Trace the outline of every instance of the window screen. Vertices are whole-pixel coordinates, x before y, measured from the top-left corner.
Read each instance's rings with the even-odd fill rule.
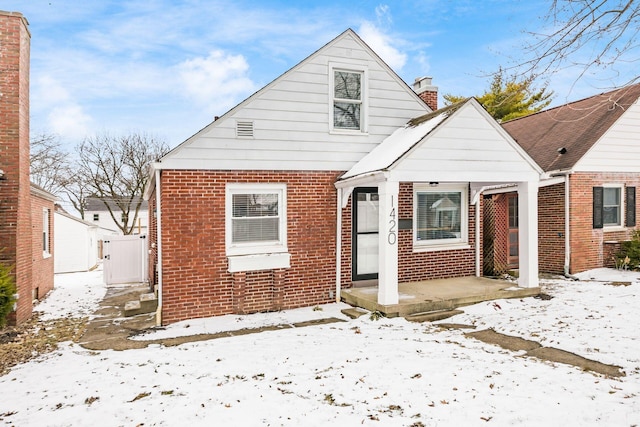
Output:
[[[341,129],[352,129],[359,130],[361,126],[362,86],[362,74],[357,72],[335,71],[334,74],[334,127]]]
[[[239,243],[254,242],[279,241],[279,229],[280,213],[279,211],[280,201],[277,193],[232,194],[232,243]]]
[[[418,241],[457,239],[462,238],[461,229],[461,222],[462,196],[461,192],[417,192],[417,224],[416,237]]]
[[[616,187],[612,188],[606,187],[603,190],[603,221],[604,225],[621,225],[621,189]]]

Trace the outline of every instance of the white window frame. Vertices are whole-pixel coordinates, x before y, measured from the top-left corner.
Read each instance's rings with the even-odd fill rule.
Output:
[[[96,221],[98,221],[99,223],[100,218],[100,214],[98,213],[93,213],[92,215],[94,223]]]
[[[352,64],[329,63],[329,124],[331,133],[350,134],[366,134],[368,131],[368,94],[369,90],[368,81],[368,68],[365,66],[355,66]],[[344,102],[345,100],[339,98],[335,98],[335,72],[340,71],[361,74],[361,98],[360,102],[361,108],[360,115],[361,113],[360,129],[350,129],[334,127],[334,101]]]
[[[470,247],[468,238],[469,234],[469,228],[468,213],[469,209],[468,192],[468,185],[464,184],[438,184],[434,185],[425,183],[414,183],[413,192],[413,244],[414,252],[445,250],[450,249],[465,249]],[[418,240],[418,193],[440,193],[443,192],[461,192],[460,221],[460,238],[452,239],[424,240]]]
[[[50,210],[46,208],[43,209],[42,234],[43,254],[43,258],[47,258],[51,256],[51,252],[50,229]]]
[[[603,225],[603,229],[612,230],[624,229],[625,213],[625,188],[623,184],[617,183],[608,183],[602,185],[603,189],[603,219],[602,217]],[[620,196],[620,202],[618,212],[618,224],[608,224],[604,222],[604,210],[605,206],[604,201],[605,198],[604,193],[608,189],[618,189]]]
[[[225,230],[226,256],[235,256],[261,254],[265,254],[284,253],[288,252],[287,243],[287,217],[286,194],[286,184],[231,183],[226,185],[225,220]],[[232,200],[234,194],[271,194],[274,193],[278,194],[279,238],[277,241],[257,242],[248,242],[236,243],[232,242],[232,217],[233,213]]]

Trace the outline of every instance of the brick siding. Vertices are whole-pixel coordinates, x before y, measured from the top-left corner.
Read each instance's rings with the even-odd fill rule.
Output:
[[[54,281],[54,229],[53,225],[54,215],[54,202],[32,194],[32,210],[31,208],[32,220],[32,290],[31,294],[33,298],[42,298],[53,289]],[[50,256],[45,257],[43,254],[43,215],[44,209],[49,209],[49,250]]]
[[[163,170],[161,180],[162,249],[163,280],[162,284],[163,296],[162,322],[166,324],[186,319],[236,313],[246,313],[294,308],[330,302],[336,299],[329,295],[335,291],[335,258],[336,190],[333,185],[339,172],[254,171],[225,171]],[[288,249],[291,256],[291,267],[283,270],[253,271],[233,274],[228,272],[228,265],[225,249],[225,189],[227,183],[283,183],[287,185],[287,217]],[[150,220],[155,231],[155,221],[152,214],[154,202],[150,200]],[[150,242],[155,242],[155,234],[150,234]]]
[[[29,172],[29,52],[30,36],[26,20],[19,13],[0,12],[0,94],[0,167],[4,172],[4,177],[0,182],[0,262],[13,267],[19,297],[16,311],[9,316],[10,323],[20,323],[29,318],[32,312],[32,240],[26,236],[31,236],[31,206]]]
[[[470,248],[440,251],[424,252],[413,252],[413,234],[411,229],[405,230],[399,230],[398,251],[398,282],[402,283],[432,279],[471,276],[475,276],[475,206],[470,205],[468,214],[469,224],[468,234]],[[351,232],[352,226],[352,204],[350,199],[347,209],[343,209],[342,222],[343,222],[342,237],[341,287],[348,288],[352,286],[352,242]],[[400,220],[413,220],[413,183],[400,183],[399,194],[399,207],[398,211]]]
[[[593,229],[593,187],[605,184],[623,184],[627,186],[634,186],[640,189],[640,175],[631,173],[577,173],[570,176],[570,205],[571,273],[575,273],[604,266],[611,265],[605,253],[604,242],[630,240],[632,231],[638,227],[621,227],[614,230],[605,228]],[[638,203],[636,199],[636,212],[640,212]],[[621,214],[624,223],[624,208]]]

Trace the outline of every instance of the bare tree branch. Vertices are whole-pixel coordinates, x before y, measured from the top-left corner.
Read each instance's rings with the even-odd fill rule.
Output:
[[[62,193],[67,180],[70,174],[69,154],[63,150],[62,145],[57,136],[43,133],[32,138],[30,142],[31,147],[30,152],[30,178],[32,182],[47,191],[53,194],[58,195]]]
[[[132,234],[143,201],[142,194],[148,179],[149,165],[169,150],[166,143],[148,135],[135,133],[122,136],[113,136],[105,133],[86,138],[76,149],[78,156],[78,164],[77,179],[72,190],[70,185],[67,189],[72,193],[75,207],[84,215],[87,197],[97,197],[103,202],[113,220],[124,234]]]
[[[578,79],[589,73],[600,73],[605,70],[618,74],[620,65],[640,61],[640,2],[636,0],[553,0],[547,13],[542,19],[543,27],[548,29],[538,32],[528,32],[536,40],[524,47],[525,59],[510,68],[532,78],[544,76],[572,67],[578,67],[580,71]],[[639,80],[637,73],[623,84],[630,84]]]

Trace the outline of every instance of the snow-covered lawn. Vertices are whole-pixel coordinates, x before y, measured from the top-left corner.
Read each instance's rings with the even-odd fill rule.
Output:
[[[545,282],[545,291],[554,297],[550,301],[531,298],[478,304],[446,322],[466,323],[533,340],[623,368],[627,375],[619,379],[606,378],[566,365],[548,363],[468,338],[459,330],[441,330],[434,325],[410,323],[402,319],[371,320],[367,315],[347,322],[267,332],[168,347],[156,346],[140,350],[92,352],[72,343],[64,343],[59,350],[17,367],[0,379],[0,424],[22,426],[130,426],[145,425],[296,426],[353,425],[388,426],[502,426],[525,425],[564,426],[631,426],[640,424],[640,287],[639,274],[627,273],[621,279],[614,270],[597,270],[582,276],[580,282],[557,280]],[[47,316],[81,316],[95,308],[105,289],[95,272],[58,276],[54,292],[38,307]],[[344,306],[332,303],[319,310],[307,309],[263,315],[233,316],[184,322],[144,337],[155,338],[311,319],[320,315],[342,317],[338,310]],[[609,278],[634,282],[631,286],[610,286],[597,281]],[[62,312],[68,298],[77,303],[77,312]]]

